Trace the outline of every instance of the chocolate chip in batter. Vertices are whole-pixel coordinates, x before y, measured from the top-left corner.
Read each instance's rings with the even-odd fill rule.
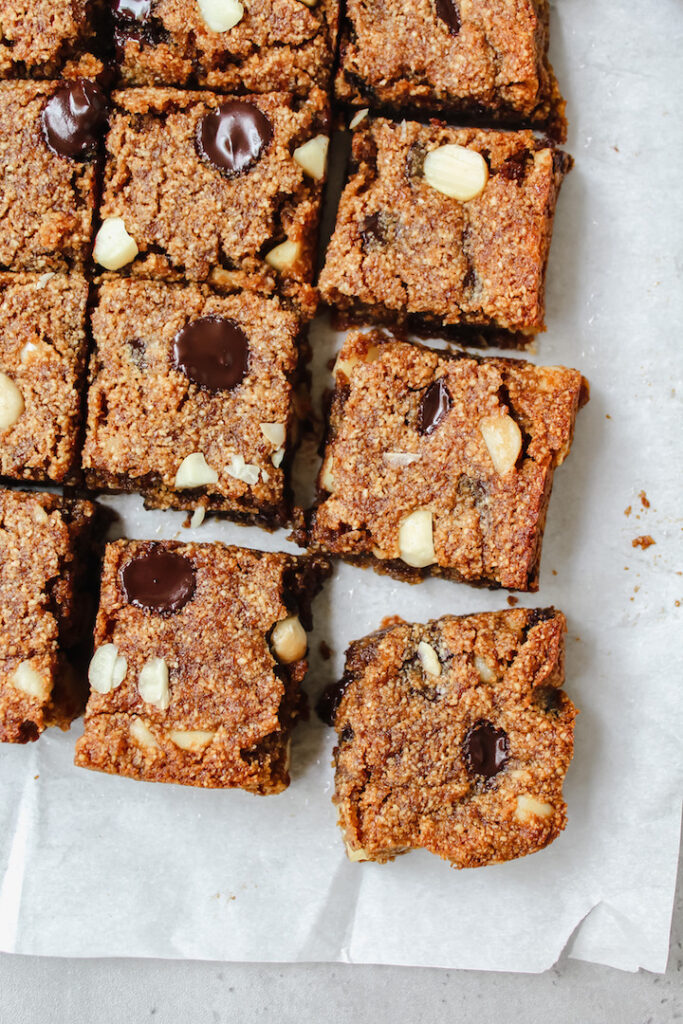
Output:
[[[200,156],[231,177],[244,173],[254,165],[273,138],[273,128],[271,123],[258,107],[249,102],[236,100],[223,103],[217,110],[209,113],[199,122],[197,130],[197,144]]]
[[[50,148],[59,155],[73,159],[90,155],[95,148],[106,124],[107,116],[107,105],[105,95],[97,84],[85,79],[76,79],[59,88],[49,100],[42,111],[42,123],[45,140]]]
[[[191,380],[207,391],[232,390],[242,381],[248,371],[249,345],[246,335],[233,320],[216,316],[208,316],[190,322],[178,332],[174,340],[173,357],[175,366]]]
[[[316,712],[319,718],[327,725],[334,726],[336,714],[349,681],[348,678],[344,677],[339,681],[337,681],[327,686],[320,697],[316,705]]]
[[[121,571],[121,581],[124,594],[129,603],[146,610],[162,614],[169,614],[179,611],[193,596],[196,584],[195,569],[191,562],[185,557],[170,551],[152,548],[149,552],[133,559],[126,564]]]
[[[456,0],[435,0],[435,7],[437,15],[446,25],[450,34],[455,36],[459,33],[462,23],[459,8]]]
[[[500,772],[507,762],[509,757],[509,744],[507,734],[504,729],[498,729],[491,723],[481,719],[467,732],[463,745],[463,751],[465,762],[470,773],[474,775],[481,775],[488,779]]]
[[[136,21],[143,24],[149,20],[151,13],[152,0],[113,0],[112,5],[112,10],[115,17],[128,21]]]
[[[423,393],[418,412],[418,432],[422,435],[430,435],[435,431],[452,407],[452,398],[443,379],[439,378],[427,387]]]

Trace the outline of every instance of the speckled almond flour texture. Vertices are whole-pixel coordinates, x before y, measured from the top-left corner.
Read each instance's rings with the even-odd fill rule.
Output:
[[[317,135],[328,132],[328,103],[323,91],[313,88],[305,101],[294,101],[289,93],[275,93],[248,98],[269,120],[274,136],[249,168],[231,177],[198,154],[197,133],[203,117],[219,108],[226,98],[211,93],[147,88],[114,93],[108,143],[101,217],[122,217],[141,254],[127,270],[154,277],[176,273],[192,281],[209,281],[218,286],[233,282],[231,275],[249,274],[259,279],[263,291],[278,291],[309,316],[315,311],[316,293],[312,287],[314,255],[323,184],[306,175],[292,155],[296,148]],[[286,273],[276,274],[265,261],[265,253],[286,239],[301,245],[300,257]]]
[[[534,332],[544,329],[545,276],[555,205],[562,180],[572,161],[528,132],[483,131],[378,119],[354,132],[351,175],[341,198],[335,229],[320,279],[321,295],[329,304],[354,317],[384,323],[404,323],[419,330],[425,327],[438,332],[456,325],[487,325],[514,331]],[[447,143],[467,147],[484,156],[489,168],[489,179],[481,195],[465,203],[438,192],[424,179],[424,156]]]
[[[313,86],[326,87],[330,77],[337,33],[339,0],[320,0],[312,5],[296,0],[249,0],[239,22],[226,32],[212,31],[204,20],[198,4],[187,0],[152,0],[146,20],[138,22],[119,16],[116,20],[117,51],[123,80],[130,85],[198,85],[228,93],[290,90],[300,96],[307,96]]]
[[[573,726],[576,710],[561,688],[564,681],[564,616],[553,609],[519,609],[462,617],[446,616],[422,626],[402,623],[353,643],[346,654],[345,692],[335,718],[337,731],[335,800],[350,859],[386,861],[411,849],[424,847],[462,869],[508,860],[538,851],[556,838],[567,822],[561,787],[573,753]],[[434,654],[439,675],[426,671],[419,654],[427,644]],[[490,737],[483,750],[475,738],[483,733]]]
[[[542,537],[554,471],[570,451],[577,410],[587,398],[587,384],[578,371],[557,367],[537,367],[523,361],[497,358],[477,359],[464,354],[451,354],[396,340],[379,333],[351,332],[339,355],[324,460],[318,482],[318,501],[311,514],[309,528],[298,536],[318,549],[415,583],[428,573],[468,582],[525,590],[537,590]],[[435,562],[419,569],[401,559],[400,528],[405,518],[418,509],[431,513]],[[515,464],[503,475],[495,468],[481,428],[486,417],[511,419],[517,426],[521,444]],[[419,432],[420,408],[427,389],[437,380],[447,387],[451,405],[432,433]]]
[[[97,73],[101,66],[83,51],[91,50],[95,41],[95,11],[99,4],[90,0],[0,0],[0,77],[24,78],[28,77],[57,78],[63,72],[70,75],[77,73]]]
[[[95,166],[90,160],[76,162],[53,152],[46,143],[40,117],[46,102],[61,87],[58,82],[0,82],[0,200],[3,217],[3,229],[0,235],[0,269],[42,271],[81,267],[89,255],[95,195]]]
[[[123,279],[102,285],[92,320],[95,349],[91,362],[87,431],[82,463],[90,487],[141,491],[150,507],[195,508],[198,504],[243,519],[274,525],[285,523],[289,516],[288,469],[297,428],[293,402],[298,376],[300,354],[297,343],[300,326],[296,315],[281,308],[278,300],[247,293],[219,296],[197,285],[177,286],[154,282]],[[248,370],[241,382],[233,389],[207,390],[192,380],[173,362],[174,338],[185,326],[206,316],[230,319],[245,333],[248,343]],[[175,478],[181,463],[191,453],[201,453],[218,475],[217,483],[187,490],[176,489]],[[261,423],[282,425],[285,434],[284,453],[262,430]],[[247,464],[259,479],[250,482],[233,475]],[[236,456],[239,468],[230,473]]]
[[[305,627],[311,628],[310,603],[329,569],[324,560],[261,552],[215,544],[186,544],[121,541],[107,545],[94,647],[112,643],[126,662],[125,679],[109,693],[91,692],[86,714],[85,731],[76,748],[76,765],[140,779],[219,788],[238,787],[262,794],[278,793],[289,784],[288,751],[290,732],[300,710],[300,684],[308,667],[305,655],[289,664],[278,664],[268,641],[276,623],[298,612]],[[132,560],[158,550],[176,553],[189,562],[194,574],[194,592],[178,611],[163,615],[131,604],[122,586],[122,572]],[[170,700],[167,710],[143,700],[138,688],[141,669],[150,658],[163,658],[167,666]]]
[[[559,142],[565,139],[564,104],[548,59],[548,5],[546,0],[416,0],[408,5],[399,0],[385,0],[380,4],[368,4],[360,0],[348,0],[342,33],[340,67],[335,84],[338,99],[359,106],[369,105],[389,109],[399,114],[417,108],[457,115],[473,115],[485,122],[528,123],[551,130]]]
[[[9,377],[21,393],[24,410],[15,423],[0,433],[0,474],[14,479],[66,481],[78,472],[82,393],[85,375],[87,344],[85,326],[88,283],[80,274],[16,274],[0,273],[0,371]]]
[[[84,580],[96,518],[95,505],[85,501],[72,501],[50,494],[0,491],[0,633],[3,639],[0,661],[0,741],[22,743],[36,739],[48,724],[66,725],[82,709],[79,692],[67,660],[69,650],[86,637],[90,624]]]

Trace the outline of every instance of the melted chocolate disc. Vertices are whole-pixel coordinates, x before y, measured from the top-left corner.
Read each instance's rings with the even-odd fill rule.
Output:
[[[213,391],[233,389],[241,382],[248,370],[249,352],[248,339],[239,326],[232,320],[214,316],[208,316],[189,322],[175,337],[173,352],[175,366],[200,387]]]
[[[151,13],[152,0],[113,0],[112,5],[112,9],[115,17],[127,20],[133,20],[142,23],[149,21]]]
[[[463,744],[463,751],[466,764],[471,774],[479,775],[490,778],[500,772],[507,762],[509,755],[509,744],[507,734],[504,729],[498,729],[491,723],[483,720],[478,722],[468,731]]]
[[[452,407],[452,399],[447,387],[441,377],[427,387],[422,396],[419,408],[417,428],[420,435],[430,435],[435,431]]]
[[[457,35],[461,28],[461,18],[459,8],[456,0],[435,0],[435,7],[437,16],[447,25],[450,35]]]
[[[133,559],[125,565],[121,572],[121,580],[124,593],[128,602],[146,610],[163,614],[169,614],[179,611],[193,596],[196,584],[195,569],[188,559],[176,553],[159,548],[154,548],[148,553]]]
[[[45,139],[50,148],[60,156],[75,158],[85,156],[94,149],[106,124],[107,114],[107,107],[105,95],[96,83],[83,79],[77,79],[68,83],[57,90],[47,103],[42,112],[42,122]]]
[[[219,169],[234,177],[245,172],[258,160],[263,150],[273,139],[273,128],[271,123],[258,107],[251,103],[243,101],[228,101],[199,121],[197,132],[197,143],[200,155]]]

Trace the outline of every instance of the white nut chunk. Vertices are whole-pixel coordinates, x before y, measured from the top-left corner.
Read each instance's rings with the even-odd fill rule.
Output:
[[[239,23],[244,14],[244,6],[237,0],[197,0],[202,19],[210,30],[216,32],[224,32],[229,30]]]
[[[127,669],[127,659],[119,654],[117,646],[111,642],[98,647],[89,663],[88,678],[92,689],[101,694],[109,693],[123,682]]]
[[[474,150],[455,144],[447,144],[427,153],[424,163],[424,178],[431,187],[443,194],[462,202],[472,200],[482,193],[488,181],[488,165],[482,156]]]
[[[129,732],[131,737],[142,747],[148,749],[160,749],[159,744],[154,735],[142,719],[136,718],[131,724]]]
[[[169,679],[167,665],[163,658],[155,657],[150,659],[143,665],[138,678],[138,691],[144,702],[156,707],[160,710],[167,710],[170,703]]]
[[[265,261],[276,270],[280,272],[285,272],[291,269],[301,257],[302,247],[300,243],[288,239],[276,246],[266,254]]]
[[[436,677],[441,676],[441,664],[435,649],[428,643],[424,641],[420,641],[417,650],[417,655],[426,674]]]
[[[49,680],[39,673],[29,661],[23,661],[17,667],[9,678],[10,684],[27,695],[43,701],[47,700],[51,691],[51,685]]]
[[[541,818],[549,818],[553,813],[554,809],[552,805],[528,794],[523,794],[517,797],[516,806],[513,817],[518,821],[522,823],[529,823],[534,817]]]
[[[333,460],[331,455],[328,455],[323,462],[318,479],[318,486],[329,493],[333,493],[335,489],[335,485],[333,473]]]
[[[259,481],[260,471],[258,465],[246,463],[242,454],[235,454],[226,468],[226,472],[232,477],[241,481],[250,486],[254,485]]]
[[[94,261],[109,270],[114,271],[121,268],[135,259],[139,251],[137,244],[127,230],[123,219],[119,217],[112,217],[104,220],[96,236],[93,252]]]
[[[355,113],[351,120],[349,124],[349,129],[353,130],[368,116],[369,112],[369,108],[362,108]]]
[[[368,852],[363,847],[354,848],[347,842],[345,842],[346,851],[348,859],[352,862],[366,862],[372,859]]]
[[[307,649],[307,635],[297,616],[292,615],[276,623],[272,633],[271,640],[273,651],[278,660],[284,664],[289,664],[304,657]]]
[[[412,567],[423,568],[436,562],[436,556],[433,543],[433,527],[432,512],[427,509],[417,509],[404,518],[399,527],[399,551],[401,559]]]
[[[283,446],[285,442],[286,434],[285,424],[281,423],[272,423],[262,422],[259,427],[266,439],[277,449]]]
[[[174,482],[175,489],[189,489],[218,483],[218,473],[208,465],[202,452],[195,452],[185,457],[178,468]]]
[[[210,744],[215,736],[215,731],[199,730],[168,730],[168,735],[174,744],[181,749],[197,753],[201,751]]]
[[[479,424],[479,428],[496,471],[500,476],[504,476],[515,466],[522,447],[522,437],[520,429],[516,422],[509,416],[505,414],[484,417]]]
[[[5,430],[14,425],[23,413],[25,409],[24,399],[20,390],[11,378],[4,373],[0,372],[0,430]]]
[[[494,682],[497,678],[495,673],[486,661],[478,655],[475,655],[474,660],[474,665],[481,681],[488,683]]]
[[[293,158],[307,175],[318,181],[323,179],[326,171],[327,155],[329,144],[329,138],[324,135],[318,135],[295,149],[293,153]]]

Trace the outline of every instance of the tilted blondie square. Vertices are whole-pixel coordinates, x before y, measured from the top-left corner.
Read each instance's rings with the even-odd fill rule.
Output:
[[[0,633],[2,640],[0,659],[0,741],[24,743],[36,739],[47,726],[56,724],[64,728],[82,710],[85,700],[70,662],[74,651],[87,637],[94,613],[89,606],[88,579],[93,551],[101,526],[95,505],[86,501],[74,501],[44,492],[36,493],[0,490],[0,562],[3,568],[0,583]]]
[[[570,158],[530,132],[493,131],[378,119],[363,123],[353,134],[351,174],[340,201],[335,227],[319,282],[322,298],[347,316],[367,322],[405,324],[417,331],[446,332],[462,324],[530,334],[544,329],[545,279],[556,202],[563,177],[571,165]]]
[[[0,0],[0,78],[40,78],[55,79],[64,73],[72,77],[79,71],[91,75],[97,74],[103,67],[93,54],[99,49],[95,37],[98,19],[102,5],[101,0]]]
[[[554,609],[519,609],[459,617],[447,616],[424,625],[402,623],[363,638],[350,645],[335,722],[339,745],[335,749],[335,800],[350,860],[385,861],[414,848],[426,848],[461,869],[506,861],[538,851],[554,840],[566,825],[566,807],[561,788],[572,757],[575,707],[563,691],[565,617]]]
[[[417,109],[454,116],[474,116],[486,122],[499,122],[547,129],[561,142],[566,137],[565,106],[548,59],[548,0],[419,0],[407,5],[400,0],[385,0],[380,4],[368,4],[360,0],[347,0],[342,30],[340,65],[335,84],[337,97],[347,104],[391,110],[398,114]]]
[[[181,286],[124,278],[103,284],[91,321],[95,346],[91,361],[87,427],[82,462],[90,488],[142,492],[149,508],[193,508],[197,506],[273,527],[287,522],[290,514],[289,470],[297,429],[294,401],[303,349],[298,343],[300,322],[293,313],[282,309],[278,301],[251,293],[216,295],[200,285]]]
[[[73,480],[78,470],[82,405],[87,349],[85,324],[89,285],[81,274],[55,274],[49,272],[43,275],[0,273],[0,475],[8,478],[60,482]]]
[[[81,268],[89,257],[95,200],[97,147],[106,121],[106,98],[96,83],[81,78],[70,82],[0,82],[0,201],[3,212],[3,230],[0,236],[0,270],[56,271]]]
[[[122,79],[131,85],[203,86],[226,93],[288,91],[304,97],[314,85],[326,88],[329,82],[336,42],[339,0],[253,0],[246,6],[234,0],[132,0],[112,0],[117,55]]]
[[[288,785],[289,738],[301,706],[300,683],[306,672],[307,630],[311,628],[310,605],[330,567],[323,559],[262,552],[216,544],[182,544],[171,542],[120,541],[107,545],[95,637],[95,653],[88,672],[92,689],[86,713],[85,731],[76,748],[76,765],[140,779],[217,788],[238,787],[262,794],[278,793]]]
[[[107,145],[107,157],[101,215],[104,220],[95,242],[94,259],[103,267],[151,277],[184,277],[192,281],[209,281],[219,287],[258,281],[263,291],[278,292],[310,316],[315,310],[317,295],[312,286],[314,257],[327,154],[329,109],[326,94],[314,87],[306,100],[297,100],[287,93],[274,93],[234,98],[203,92],[145,88],[114,93]]]
[[[521,360],[474,357],[468,354],[434,350],[377,333],[351,332],[339,354],[324,457],[318,480],[318,498],[307,527],[296,534],[301,543],[415,583],[429,573],[462,581],[521,590],[537,590],[542,538],[554,471],[570,451],[578,407],[588,399],[588,385],[578,371],[561,367],[538,367]]]

